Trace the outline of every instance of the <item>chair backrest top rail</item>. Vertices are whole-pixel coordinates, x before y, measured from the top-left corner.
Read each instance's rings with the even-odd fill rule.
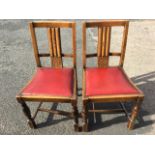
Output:
[[[36,21],[34,22],[30,22],[34,25],[33,26],[37,28],[38,27],[39,28],[40,26],[40,28],[42,27],[49,28],[47,27],[51,28],[49,27],[56,28],[70,28],[68,27],[73,28],[71,27],[75,26],[76,23],[75,22],[61,21]]]
[[[89,28],[94,27],[102,27],[117,26],[124,26],[129,23],[127,20],[109,20],[111,21],[107,20],[103,20],[105,21],[92,21],[84,22],[84,23],[87,28],[91,27]]]

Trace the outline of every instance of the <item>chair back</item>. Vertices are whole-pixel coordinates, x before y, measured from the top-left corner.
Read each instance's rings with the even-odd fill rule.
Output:
[[[42,66],[40,58],[43,57],[50,57],[51,61],[51,66],[55,68],[62,68],[63,66],[63,61],[62,57],[65,57],[72,58],[73,62],[73,67],[76,67],[76,26],[75,22],[57,21],[41,21],[37,22],[33,22],[29,23],[30,32],[31,34],[32,44],[33,48],[37,66],[40,67]],[[61,44],[61,28],[70,28],[72,31],[72,52],[69,54],[62,53],[64,52],[63,51]],[[47,30],[47,36],[48,40],[49,52],[45,53],[40,53],[39,49],[38,48],[38,41],[36,36],[36,32],[35,29],[37,28],[46,28]]]
[[[108,20],[106,21],[100,21],[94,22],[96,21],[90,22],[84,22],[83,25],[83,66],[85,69],[86,65],[86,59],[88,58],[97,57],[98,63],[98,67],[108,67],[109,65],[109,56],[119,56],[120,58],[119,62],[119,66],[123,67],[124,60],[126,47],[128,31],[128,28],[129,22],[124,20],[114,20],[108,21]],[[97,50],[97,53],[87,54],[86,43],[86,33],[88,28],[97,28],[98,30]],[[121,51],[117,52],[110,51],[111,39],[111,34],[112,27],[123,27],[123,36],[121,46]]]

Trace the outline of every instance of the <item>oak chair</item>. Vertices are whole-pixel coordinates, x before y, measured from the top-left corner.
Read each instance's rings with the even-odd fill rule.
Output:
[[[23,111],[28,120],[28,123],[31,128],[37,128],[36,124],[34,120],[37,115],[38,111],[46,112],[63,115],[67,116],[74,119],[75,123],[74,128],[77,132],[78,128],[78,120],[77,97],[77,83],[76,60],[76,22],[50,21],[42,21],[40,22],[35,22],[29,23],[29,27],[31,35],[33,50],[34,48],[34,53],[37,66],[36,72],[33,77],[31,81],[26,85],[16,97],[17,101],[21,104]],[[44,27],[47,31],[47,35],[49,48],[49,52],[45,53],[39,53],[38,42],[35,29]],[[61,41],[61,28],[66,28],[71,30],[72,34],[72,53],[68,54],[63,53]],[[41,107],[44,102],[49,102],[70,103],[72,107],[72,112],[69,112],[57,110],[53,110],[45,109]],[[36,111],[32,117],[29,107],[26,105],[26,101],[36,102],[40,102]],[[43,67],[40,58],[42,57],[50,57],[51,63],[51,67]],[[63,67],[63,58],[67,58],[72,58],[73,66],[69,68]]]
[[[83,90],[82,94],[83,106],[83,110],[82,114],[83,120],[83,131],[89,131],[89,123],[88,112],[98,113],[96,112],[102,113],[125,112],[128,117],[128,123],[127,127],[131,129],[133,128],[135,119],[139,112],[142,101],[144,97],[143,93],[139,90],[129,78],[125,72],[123,68],[127,39],[129,22],[124,20],[114,20],[110,21],[107,20],[103,21],[92,21],[83,23]],[[96,28],[98,29],[97,52],[89,54],[87,53],[86,44],[86,33],[88,28]],[[123,28],[123,35],[121,47],[121,52],[116,52],[110,51],[112,28],[115,27],[119,27]],[[98,103],[102,104],[111,102],[116,102],[120,104],[122,108],[116,109],[105,109],[107,110],[99,109],[95,109],[93,105],[92,109],[88,108],[88,105],[94,103],[92,104]],[[109,56],[116,56],[120,57],[118,66],[113,66],[113,67],[109,65]],[[93,57],[97,57],[97,61],[98,67],[87,67],[87,63],[86,60]],[[132,101],[134,102],[131,114],[131,117],[127,111],[124,102]]]

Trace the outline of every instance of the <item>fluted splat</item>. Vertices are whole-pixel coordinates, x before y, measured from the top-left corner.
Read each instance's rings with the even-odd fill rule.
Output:
[[[63,64],[62,64],[61,49],[61,43],[60,32],[60,28],[48,28],[48,34],[49,48],[51,60],[51,63],[52,67],[58,68],[62,68]]]
[[[100,67],[104,67],[108,66],[109,58],[110,43],[111,31],[111,27],[99,27],[98,30],[98,46],[97,51],[98,55],[97,53],[98,57],[98,66]]]

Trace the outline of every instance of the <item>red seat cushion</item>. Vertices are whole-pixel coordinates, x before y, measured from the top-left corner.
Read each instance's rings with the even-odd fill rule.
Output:
[[[31,82],[23,89],[22,94],[23,95],[39,95],[56,96],[63,96],[68,97],[72,96],[73,92],[73,69],[69,68],[58,69],[52,68],[38,68],[36,73],[33,78]]]
[[[121,69],[117,67],[110,67],[108,68],[87,68],[86,71],[86,96],[104,95],[111,95],[128,94],[135,94],[139,93],[130,83],[127,79],[125,75],[123,73]]]

